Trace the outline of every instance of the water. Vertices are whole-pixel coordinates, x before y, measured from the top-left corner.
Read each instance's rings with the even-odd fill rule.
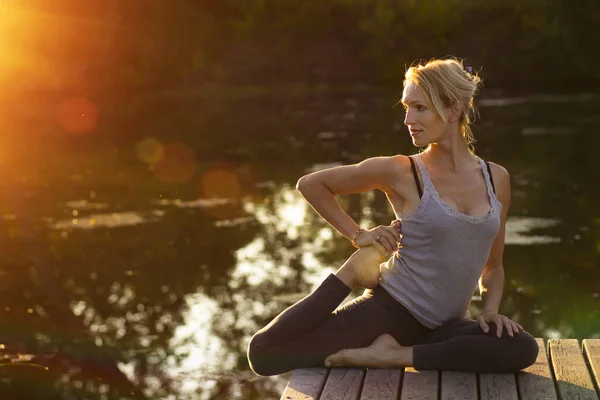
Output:
[[[4,177],[2,261],[0,271],[3,305],[1,339],[7,353],[29,355],[26,359],[49,370],[23,367],[28,372],[6,372],[14,382],[35,381],[66,398],[111,398],[130,391],[125,376],[152,399],[278,399],[289,375],[271,378],[256,377],[248,369],[245,352],[249,337],[285,307],[309,293],[353,251],[347,240],[321,220],[294,189],[297,179],[308,172],[332,166],[353,163],[372,156],[414,153],[394,93],[364,91],[356,93],[314,93],[273,95],[133,98],[97,105],[100,117],[97,128],[89,133],[69,134],[52,120],[54,114],[40,105],[12,118],[0,148]],[[536,337],[600,337],[600,208],[598,148],[600,144],[600,98],[586,93],[548,96],[485,97],[479,102],[480,117],[475,126],[478,156],[501,164],[511,173],[512,197],[504,258],[506,281],[501,312],[514,318]],[[370,193],[339,197],[344,209],[364,227],[389,223],[394,217],[383,193]],[[471,310],[476,313],[482,302],[475,295]]]

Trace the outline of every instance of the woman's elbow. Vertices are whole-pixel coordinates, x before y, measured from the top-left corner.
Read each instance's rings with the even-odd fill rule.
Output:
[[[314,175],[313,174],[309,174],[301,177],[297,182],[296,186],[296,190],[300,192],[301,193],[305,193],[308,189],[310,187],[314,187],[317,182]]]

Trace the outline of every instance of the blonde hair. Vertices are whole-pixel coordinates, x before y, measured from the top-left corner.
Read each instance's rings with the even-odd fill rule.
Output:
[[[482,83],[482,79],[474,72],[467,72],[463,65],[463,60],[454,57],[447,59],[433,59],[426,63],[409,67],[405,74],[404,87],[409,83],[413,83],[423,90],[428,103],[442,119],[447,124],[447,119],[444,109],[457,105],[461,108],[461,114],[459,120],[462,135],[469,150],[473,153],[475,140],[471,128],[471,123],[475,118],[474,97]]]

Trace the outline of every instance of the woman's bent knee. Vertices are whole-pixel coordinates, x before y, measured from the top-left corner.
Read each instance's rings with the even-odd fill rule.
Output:
[[[535,338],[526,332],[522,331],[514,337],[513,342],[512,351],[507,353],[510,358],[509,363],[511,372],[515,372],[526,368],[534,364],[537,359],[539,347]]]
[[[538,344],[536,340],[533,336],[528,333],[523,331],[518,334],[520,338],[520,350],[522,362],[522,365],[519,366],[519,369],[523,369],[528,367],[532,365],[536,362],[538,354],[540,350]]]
[[[274,364],[274,359],[273,350],[264,339],[263,335],[257,334],[251,340],[248,346],[248,350],[247,355],[249,364],[252,371],[261,376],[271,376],[283,373],[288,371],[278,370]]]

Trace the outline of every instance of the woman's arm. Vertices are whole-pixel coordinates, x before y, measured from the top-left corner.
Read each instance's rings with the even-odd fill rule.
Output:
[[[502,205],[500,230],[492,246],[490,253],[480,280],[480,288],[483,304],[483,309],[481,314],[478,318],[478,322],[486,333],[489,329],[487,322],[494,322],[496,325],[496,335],[501,338],[502,331],[505,327],[510,337],[518,333],[523,330],[523,327],[505,316],[498,314],[503,292],[504,279],[503,256],[505,241],[505,226],[511,197],[510,178],[508,172],[502,167],[496,164],[490,163],[492,171],[494,182],[496,182],[497,196]]]
[[[296,185],[297,189],[317,213],[334,228],[347,238],[351,240],[359,228],[358,224],[343,211],[335,196],[339,194],[347,194],[364,192],[379,189],[385,192],[392,190],[392,186],[403,174],[404,163],[399,160],[400,156],[380,157],[370,158],[354,165],[336,167],[315,172],[301,177]],[[379,229],[377,234],[385,237],[387,241],[381,241],[388,252],[395,252],[395,242],[399,240],[399,232],[391,228],[387,230]]]
[[[510,205],[511,192],[509,175],[505,168],[490,162],[494,181],[497,189],[497,197],[502,204],[500,229],[492,245],[491,251],[480,279],[480,290],[483,302],[483,312],[490,312],[497,313],[502,299],[504,279],[503,258],[503,254],[505,242],[505,228],[507,216]]]

